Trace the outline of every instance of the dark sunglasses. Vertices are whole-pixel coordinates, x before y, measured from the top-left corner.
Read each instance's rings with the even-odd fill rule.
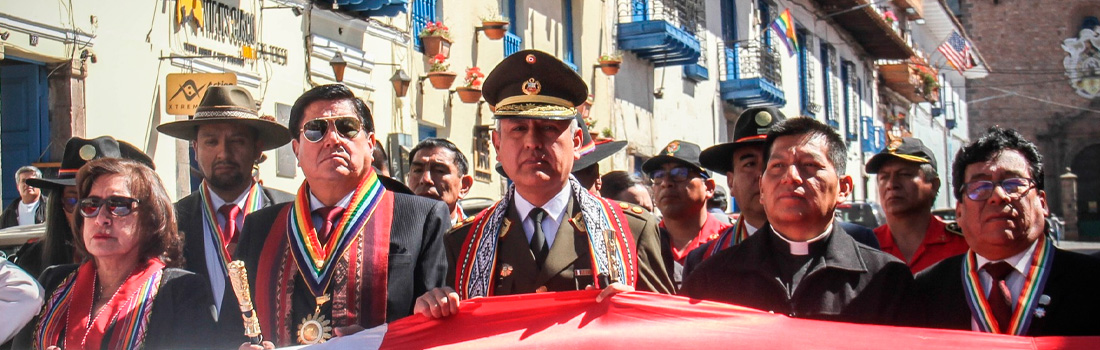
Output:
[[[359,118],[351,116],[340,116],[338,117],[330,117],[313,119],[303,124],[301,131],[306,140],[313,142],[319,142],[328,132],[330,123],[334,127],[337,133],[342,137],[349,140],[357,137],[362,128],[362,123]]]
[[[75,197],[63,197],[62,202],[63,210],[68,213],[73,213],[79,200]]]
[[[1025,178],[1010,178],[997,182],[985,180],[974,181],[964,184],[963,190],[967,197],[974,201],[982,201],[991,197],[996,187],[1001,187],[1008,196],[1012,199],[1017,199],[1036,185],[1033,180]]]
[[[668,179],[675,182],[683,182],[689,180],[692,174],[697,174],[706,179],[706,174],[699,173],[685,167],[677,167],[669,170],[662,169],[656,170],[650,173],[650,178],[656,183],[662,182]]]
[[[101,209],[105,204],[109,212],[116,217],[122,217],[131,214],[139,201],[138,199],[116,196],[112,196],[105,199],[97,197],[90,197],[79,200],[80,215],[87,218],[93,218],[99,215]]]

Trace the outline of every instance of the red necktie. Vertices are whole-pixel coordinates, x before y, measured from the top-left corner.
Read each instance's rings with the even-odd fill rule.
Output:
[[[321,244],[326,244],[328,237],[345,209],[338,206],[331,206],[318,209],[313,212],[323,220],[321,229],[318,232],[318,239]]]
[[[1010,319],[1014,308],[1011,302],[1011,292],[1005,280],[1014,269],[1011,265],[1002,261],[995,263],[988,263],[983,268],[992,278],[991,288],[987,298],[991,311],[996,319],[1002,334],[1009,328]]]
[[[225,225],[223,228],[222,233],[223,245],[227,246],[232,243],[236,243],[238,238],[237,235],[237,219],[241,208],[234,204],[226,204],[221,206],[218,211],[225,217],[226,221]]]

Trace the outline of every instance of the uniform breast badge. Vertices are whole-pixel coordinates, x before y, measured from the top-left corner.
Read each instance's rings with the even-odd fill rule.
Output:
[[[324,295],[316,298],[316,308],[314,314],[304,318],[298,328],[298,343],[304,345],[309,345],[323,343],[332,337],[332,330],[331,321],[321,314],[320,310],[320,306],[329,301],[331,297]]]

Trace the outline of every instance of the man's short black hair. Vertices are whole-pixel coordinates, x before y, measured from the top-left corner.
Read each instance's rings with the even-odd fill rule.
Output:
[[[785,120],[771,127],[767,135],[764,150],[764,164],[769,163],[770,153],[773,145],[776,139],[783,136],[789,136],[809,134],[821,136],[825,138],[828,149],[826,153],[827,157],[836,170],[837,175],[844,175],[846,170],[847,152],[848,150],[847,145],[838,133],[831,127],[812,118],[806,117],[798,117]]]
[[[409,163],[411,167],[418,151],[425,149],[430,149],[438,147],[448,149],[454,153],[454,164],[461,175],[468,175],[468,164],[467,159],[457,146],[447,139],[439,138],[426,138],[416,145],[409,153]]]
[[[1042,156],[1035,144],[1027,140],[1016,129],[1008,129],[997,126],[993,126],[983,135],[975,141],[959,150],[953,162],[952,175],[952,180],[955,185],[954,192],[957,199],[962,200],[965,183],[965,170],[968,165],[990,160],[1000,152],[1013,150],[1019,152],[1027,160],[1032,179],[1038,190],[1044,190],[1044,174]]]
[[[374,127],[372,113],[363,101],[354,95],[352,91],[342,84],[330,84],[316,87],[309,90],[300,96],[295,102],[291,109],[289,122],[287,127],[291,132],[294,140],[299,137],[305,109],[314,102],[323,101],[333,101],[348,100],[352,102],[357,115],[361,120],[363,124],[363,129],[368,132],[374,132]]]

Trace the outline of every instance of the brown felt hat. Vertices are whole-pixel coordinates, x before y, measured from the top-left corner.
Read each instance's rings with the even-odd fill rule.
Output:
[[[256,130],[258,139],[263,141],[265,150],[275,149],[291,141],[291,134],[287,128],[273,120],[264,119],[259,117],[256,110],[256,105],[251,95],[247,90],[235,85],[209,86],[204,96],[191,119],[165,123],[158,126],[157,130],[162,133],[176,138],[193,141],[197,139],[197,130],[200,125],[218,123],[237,123],[251,127]]]

